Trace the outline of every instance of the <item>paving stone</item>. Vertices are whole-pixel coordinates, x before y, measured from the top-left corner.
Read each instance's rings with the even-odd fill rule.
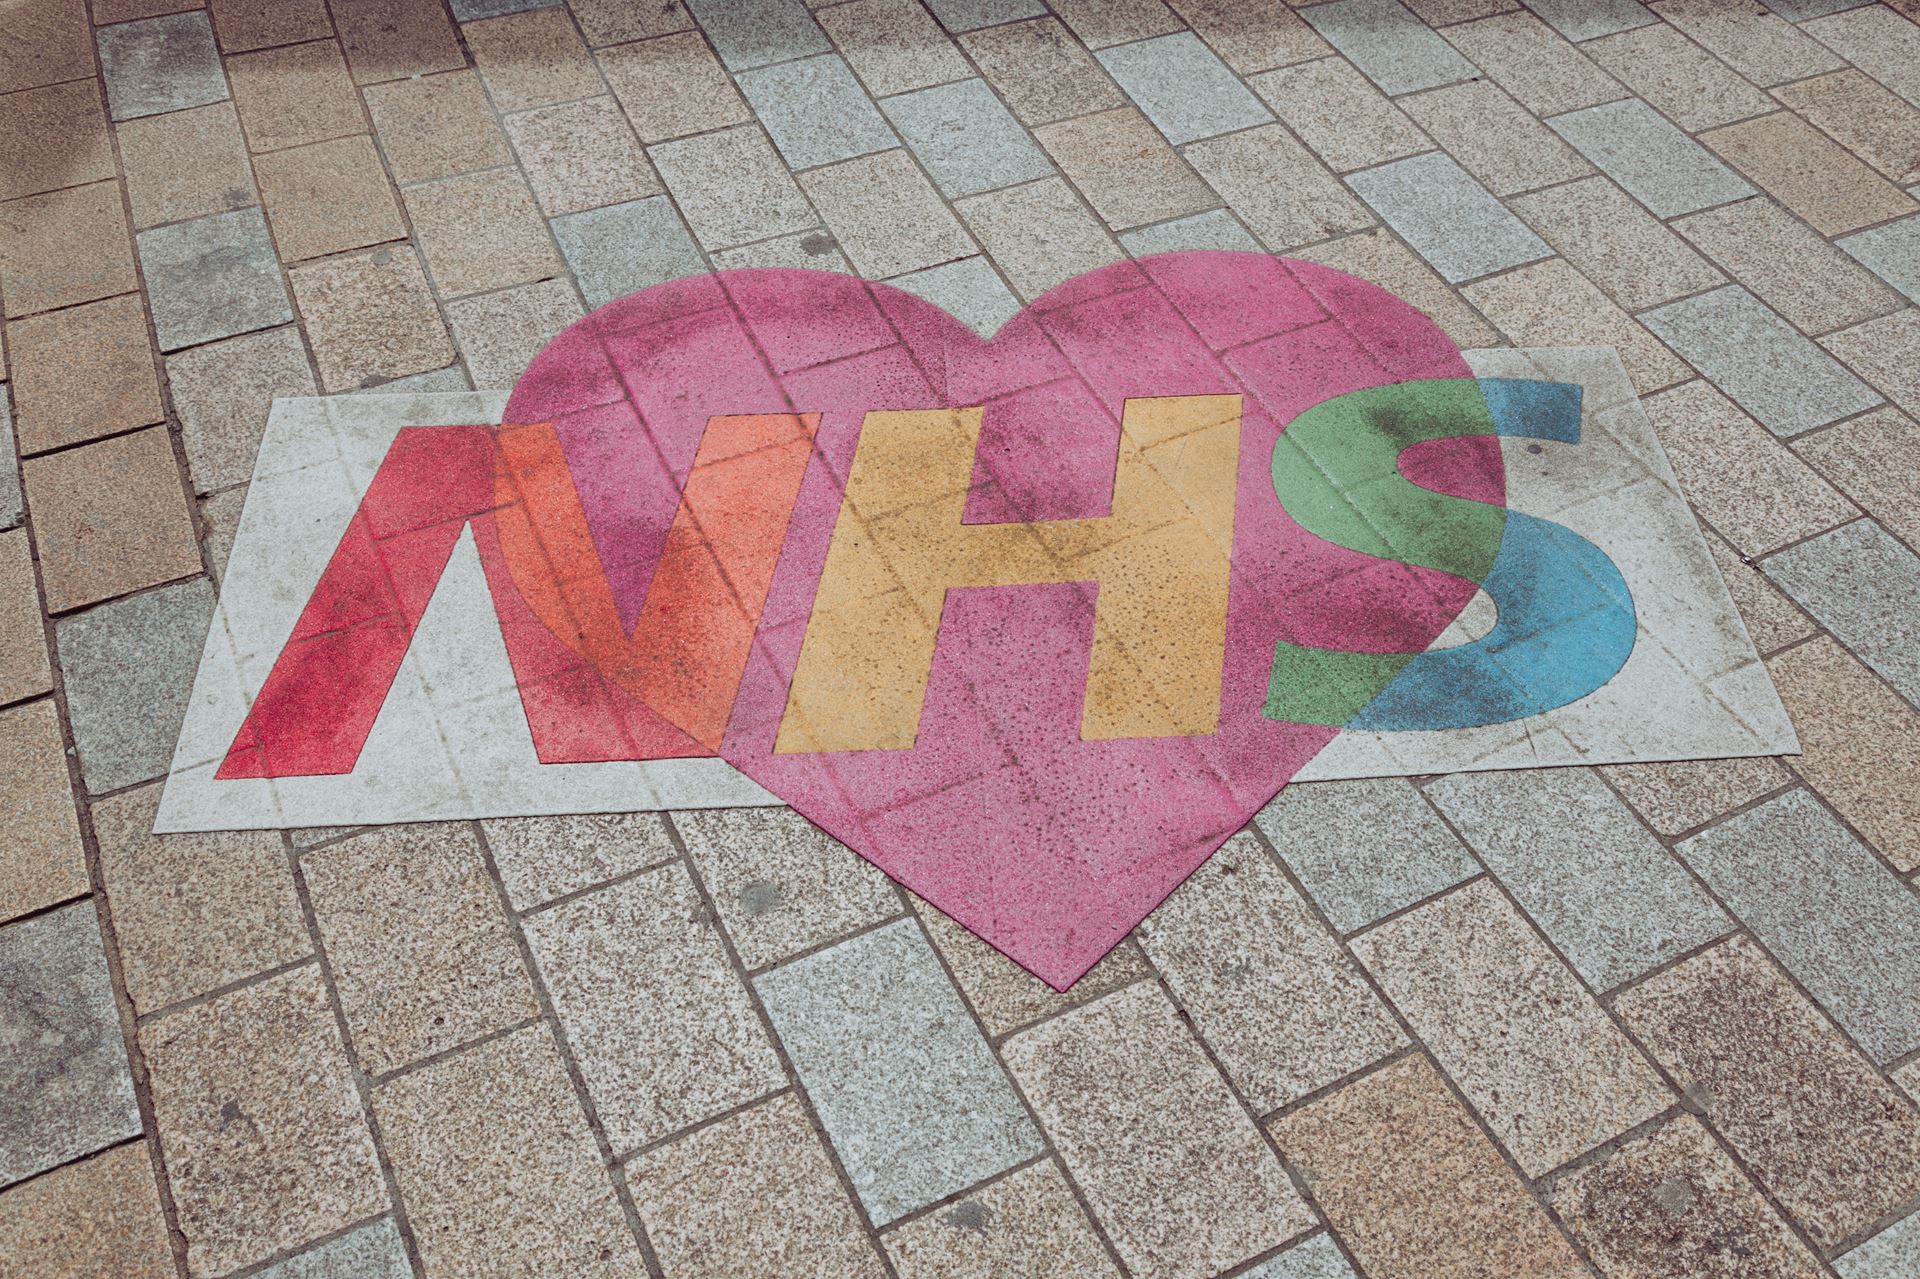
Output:
[[[789,166],[801,170],[892,148],[898,141],[841,57],[830,53],[741,74],[738,84]]]
[[[330,0],[330,8],[355,82],[364,85],[425,75],[462,68],[466,62],[444,6],[431,0]]]
[[[43,613],[31,549],[24,529],[0,534],[0,704],[13,703],[51,691],[52,683],[43,626]]]
[[[408,187],[404,195],[415,236],[438,294],[446,299],[550,278],[563,270],[551,237],[525,181],[516,170],[510,168],[448,178]]]
[[[1763,563],[1766,574],[1912,703],[1920,704],[1920,655],[1915,650],[1911,619],[1920,615],[1920,561],[1884,529],[1870,520],[1859,520],[1775,554]]]
[[[1038,1154],[1042,1142],[918,927],[902,920],[770,971],[754,982],[801,1081],[869,1216],[881,1225]]]
[[[1098,64],[1056,19],[1044,17],[964,34],[959,42],[1018,118],[1030,126],[1126,105],[1127,100]]]
[[[683,866],[673,864],[657,869],[525,918],[526,935],[612,1148],[619,1153],[650,1143],[784,1087],[787,1079],[745,988],[730,967],[722,937]]]
[[[0,711],[0,762],[9,781],[0,809],[0,920],[11,919],[88,893],[89,880],[56,707],[50,699]]]
[[[1136,258],[1162,253],[1208,249],[1241,252],[1262,252],[1261,247],[1248,231],[1226,209],[1218,209],[1124,233],[1119,238],[1129,254]]]
[[[66,691],[68,715],[82,772],[88,791],[98,794],[157,777],[166,771],[212,611],[211,589],[204,580],[194,580],[129,597],[56,622],[56,649]]]
[[[965,78],[972,70],[936,22],[916,0],[856,0],[822,10],[816,17],[872,94],[889,95]]]
[[[478,387],[508,390],[548,342],[585,313],[578,298],[566,280],[552,279],[448,303],[446,309],[453,335]]]
[[[1791,779],[1782,767],[1769,757],[1609,765],[1599,771],[1657,833],[1672,836],[1692,831],[1787,784]]]
[[[699,33],[689,32],[602,50],[597,55],[607,80],[643,143],[655,143],[753,119],[750,111]]]
[[[627,1166],[628,1185],[657,1257],[675,1279],[783,1279],[790,1275],[832,1275],[855,1279],[876,1279],[885,1272],[800,1103],[790,1092],[737,1113],[633,1159]]]
[[[410,374],[443,368],[454,358],[453,350],[420,266],[410,247],[381,248],[303,265],[288,271],[325,392],[335,392],[391,382]]]
[[[172,354],[165,364],[195,492],[207,493],[249,480],[255,456],[274,397],[313,395],[317,389],[298,330],[291,327],[246,335]]]
[[[1823,1249],[1854,1235],[1920,1189],[1920,1116],[1746,938],[1740,935],[1621,994],[1616,1009],[1758,1180]]]
[[[1901,871],[1920,868],[1920,715],[1831,640],[1824,636],[1774,657],[1767,666],[1795,725],[1803,752],[1786,762]]]
[[[662,195],[557,217],[550,221],[551,230],[590,310],[648,286],[701,272],[704,267],[697,247],[666,196]]]
[[[928,7],[946,29],[956,32],[966,32],[1019,19],[1033,17],[1046,11],[1044,0],[927,0]]]
[[[1333,3],[1316,5],[1302,14],[1315,30],[1389,95],[1397,95],[1469,79],[1476,74],[1472,65],[1396,0],[1337,0]]]
[[[663,188],[615,100],[607,95],[520,113],[503,121],[530,185],[544,212],[551,217],[660,194]]]
[[[392,1217],[383,1217],[256,1272],[253,1279],[408,1279],[412,1272],[401,1237]]]
[[[682,4],[634,5],[625,0],[569,0],[568,5],[590,45],[596,47],[640,40],[662,35],[693,30],[696,25],[692,16]]]
[[[101,68],[112,118],[120,120],[189,108],[225,99],[229,95],[208,17],[204,12],[187,12],[103,27],[97,32]]]
[[[902,905],[889,880],[877,869],[788,808],[745,808],[690,811],[672,817],[745,968],[758,969],[901,913]]]
[[[90,6],[96,25],[108,25],[198,7],[204,8],[204,4],[195,6],[194,0],[98,0]]]
[[[1558,114],[1618,99],[1625,95],[1620,85],[1588,59],[1593,50],[1578,50],[1530,12],[1499,13],[1444,29],[1442,36],[1531,112],[1541,116]]]
[[[1066,992],[1057,992],[936,909],[914,896],[910,903],[960,989],[989,1035],[997,1038],[1151,976],[1153,970],[1132,939],[1122,941]]]
[[[1017,292],[1029,301],[1054,286],[1097,267],[1124,258],[1120,249],[1059,178],[1047,179],[958,201],[955,207]]]
[[[6,313],[11,318],[131,292],[139,289],[119,182],[101,182],[25,198],[0,205],[0,290],[4,290]]]
[[[1809,333],[1821,333],[1887,314],[1902,307],[1901,297],[1773,202],[1755,198],[1678,219],[1674,226],[1694,244],[1717,261],[1785,319]]]
[[[147,1143],[131,1142],[53,1171],[0,1195],[0,1274],[43,1279],[172,1279],[176,1273]]]
[[[1597,990],[1609,990],[1730,930],[1727,917],[1592,772],[1582,769],[1456,774],[1428,785],[1427,794],[1583,978]]]
[[[1242,1273],[1243,1279],[1356,1279],[1355,1274],[1329,1234],[1322,1232],[1288,1248],[1280,1254]]]
[[[1478,865],[1405,780],[1386,778],[1290,785],[1253,819],[1337,929],[1347,933],[1479,873]]]
[[[1904,5],[1900,15],[1889,9],[1867,9],[1820,18],[1809,24],[1804,30],[1917,107],[1920,103],[1920,30],[1911,20],[1915,15],[1912,5]]]
[[[1035,136],[1108,226],[1117,229],[1166,220],[1215,206],[1219,199],[1137,110],[1125,108],[1037,128]]]
[[[1839,235],[1920,209],[1914,200],[1793,113],[1781,112],[1702,133],[1702,139],[1753,181],[1824,235]]]
[[[1449,338],[1462,350],[1496,344],[1500,336],[1447,285],[1431,268],[1388,231],[1377,228],[1297,251],[1295,256],[1335,268],[1385,286],[1397,296],[1414,304],[1440,325]]]
[[[1707,0],[1658,0],[1649,7],[1662,18],[1726,61],[1735,71],[1763,87],[1839,69],[1845,62],[1777,15],[1755,6],[1726,6]]]
[[[1353,950],[1524,1171],[1536,1177],[1653,1116],[1671,1103],[1671,1096],[1646,1060],[1491,883],[1480,880],[1354,938]]]
[[[1900,1279],[1900,1270],[1920,1249],[1920,1215],[1910,1215],[1834,1260],[1833,1265],[1841,1279]]]
[[[211,0],[212,16],[220,48],[228,53],[330,37],[332,30],[324,0]]]
[[[1502,276],[1467,285],[1461,293],[1516,345],[1527,347],[1576,346],[1614,346],[1639,393],[1646,394],[1689,378],[1692,371],[1639,322],[1618,307],[1572,265],[1560,258],[1520,267]]]
[[[1415,1053],[1274,1121],[1269,1127],[1281,1151],[1312,1188],[1316,1202],[1364,1272],[1375,1279],[1460,1279],[1497,1274],[1543,1279],[1584,1279],[1588,1272],[1553,1223],[1451,1093],[1428,1058]]]
[[[291,321],[293,316],[263,214],[250,208],[141,231],[136,237],[157,342],[165,352]]]
[[[1659,18],[1645,9],[1640,0],[1534,0],[1527,6],[1569,40],[1579,42],[1658,22]]]
[[[95,802],[91,815],[99,846],[103,889],[111,907],[123,979],[136,1012],[141,1015],[307,957],[311,947],[287,855],[277,833],[256,831],[153,835],[161,788],[154,784]]]
[[[982,336],[990,336],[1021,310],[1021,304],[985,257],[974,256],[889,279],[888,283],[938,305],[966,323]]]
[[[0,1066],[0,1185],[9,1184],[119,1141],[140,1135],[141,1127],[94,904],[84,901],[10,924],[0,934],[0,1041],[10,1046]]]
[[[1572,265],[1632,312],[1725,283],[1725,276],[1606,177],[1596,176],[1508,199],[1507,204]]]
[[[9,9],[9,42],[0,56],[0,92],[10,92],[93,75],[93,50],[87,13],[59,0],[25,0]]]
[[[1203,175],[1251,231],[1275,252],[1371,225],[1374,218],[1282,125],[1274,124],[1192,144],[1183,150],[1187,160]]]
[[[1271,122],[1272,116],[1259,100],[1198,37],[1188,31],[1103,50],[1097,55],[1101,63],[1172,145],[1179,145]]]
[[[127,295],[9,323],[5,332],[11,351],[17,445],[23,456],[164,420],[157,374],[140,297]]]
[[[373,1105],[423,1270],[430,1275],[562,1274],[587,1279],[638,1279],[648,1273],[547,1027],[536,1024],[391,1080],[373,1090]]]
[[[1823,1273],[1818,1261],[1692,1115],[1680,1115],[1596,1162],[1559,1179],[1552,1193],[1556,1211],[1607,1274],[1625,1276],[1680,1275],[1749,1279],[1811,1279]]]
[[[358,1061],[371,1073],[382,1074],[540,1014],[527,973],[470,831],[452,825],[384,826],[304,856],[301,867]]]
[[[816,218],[760,127],[748,125],[654,146],[649,151],[654,164],[680,206],[694,235],[708,248],[728,247],[812,227]]]
[[[678,857],[661,816],[652,813],[569,815],[482,820],[481,827],[512,905],[517,910],[528,910],[565,895]]]
[[[1763,425],[1779,436],[1790,436],[1854,415],[1881,402],[1877,394],[1808,339],[1799,334],[1745,289],[1731,285],[1643,313],[1642,322]]]
[[[385,1209],[387,1198],[373,1146],[319,970],[308,965],[144,1024],[139,1039],[148,1068],[156,1122],[192,1276],[219,1275],[328,1234]]]
[[[832,236],[824,231],[811,230],[716,252],[709,256],[715,270],[781,267],[830,272],[851,275],[855,273],[842,254]]]
[[[1187,23],[1235,72],[1246,75],[1327,56],[1333,50],[1300,16],[1287,7],[1266,5],[1255,0],[1173,0],[1173,6]]]
[[[1346,181],[1382,218],[1449,282],[1454,284],[1551,255],[1548,246],[1445,154],[1435,153],[1409,158],[1351,175]]]
[[[498,111],[504,113],[597,95],[605,90],[598,69],[564,7],[543,7],[463,25],[462,31],[478,70]]]
[[[1161,0],[1052,0],[1051,6],[1087,47],[1097,50],[1110,46],[1142,41],[1180,31],[1183,25]]]
[[[1848,236],[1835,242],[1841,248],[1911,300],[1920,302],[1920,215]]]
[[[981,80],[972,79],[889,98],[880,105],[943,194],[953,199],[1048,176],[1053,171],[1046,155]]]
[[[1170,1277],[1209,1276],[1250,1259],[1303,1232],[1314,1220],[1254,1127],[1165,997],[1151,983],[1137,983],[1012,1037],[1002,1051],[1067,1168],[1125,1263],[1136,1272]]]
[[[1804,790],[1794,790],[1738,815],[1678,845],[1676,849],[1796,979],[1869,1055],[1884,1063],[1920,1047],[1920,994],[1911,977],[1920,967],[1920,902],[1900,888],[1899,881]]]
[[[1754,189],[1707,151],[1637,98],[1584,109],[1550,119],[1547,123],[1590,161],[1663,220],[1754,194]]]
[[[1773,97],[1800,114],[1844,148],[1858,156],[1890,180],[1904,184],[1920,180],[1920,111],[1860,71],[1848,70],[1785,85],[1773,91]]]
[[[1476,79],[1467,83],[1448,86],[1405,97],[1398,104],[1428,134],[1496,195],[1507,195],[1587,175],[1592,170],[1572,149],[1490,81]]]
[[[831,50],[831,45],[801,0],[761,0],[743,5],[731,0],[684,0],[729,70],[736,72]]]
[[[402,185],[510,164],[512,156],[476,74],[462,70],[368,87],[364,92],[365,105],[395,181]]]
[[[258,153],[364,132],[366,126],[361,104],[338,44],[330,39],[229,57],[226,64],[233,84],[233,98],[250,148]]]
[[[1086,1279],[1117,1279],[1118,1274],[1060,1170],[1049,1160],[1011,1174],[887,1234],[885,1246],[901,1279],[1043,1279],[1055,1275],[1082,1276]]]
[[[1920,365],[1920,309],[1908,307],[1900,312],[1824,336],[1820,344],[1909,414],[1920,414]]]
[[[1231,839],[1139,925],[1140,942],[1195,1028],[1249,1104],[1262,1114],[1299,1099],[1393,1052],[1406,1042],[1392,1016],[1255,840],[1244,833]]]
[[[1703,529],[1711,553],[1740,615],[1747,627],[1758,652],[1766,656],[1817,633],[1817,627],[1791,601],[1716,533]]]
[[[290,262],[407,238],[385,170],[370,138],[354,136],[282,150],[258,157],[254,167],[281,258]]]
[[[1679,127],[1690,132],[1711,128],[1774,110],[1770,97],[1673,27],[1658,23],[1591,41],[1581,49]]]
[[[116,126],[134,227],[140,228],[235,210],[257,202],[253,176],[235,109],[229,101],[183,111],[128,121]]]
[[[1336,172],[1346,172],[1409,156],[1432,148],[1432,144],[1402,112],[1341,57],[1331,57],[1258,75],[1249,82],[1280,119]]]
[[[94,83],[89,80],[0,95],[0,200],[9,200],[73,184],[115,177],[116,171],[112,142]]]
[[[1912,544],[1920,542],[1920,478],[1909,462],[1920,453],[1920,425],[1893,408],[1885,408],[1797,440],[1795,450],[1883,525]]]
[[[28,460],[24,467],[25,488],[32,507],[48,611],[60,612],[200,572],[201,563],[194,531],[167,432],[155,428]]]

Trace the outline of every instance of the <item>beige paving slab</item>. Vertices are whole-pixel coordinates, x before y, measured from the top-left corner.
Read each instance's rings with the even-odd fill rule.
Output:
[[[4,291],[6,315],[13,318],[131,292],[140,288],[133,264],[132,242],[123,206],[121,183],[108,181],[79,186],[0,204],[0,291]]]
[[[1396,102],[1421,128],[1496,196],[1507,196],[1588,175],[1594,171],[1572,148],[1490,80],[1477,79],[1402,97]]]
[[[1650,1065],[1492,883],[1482,879],[1353,938],[1354,952],[1524,1170],[1538,1176],[1660,1112],[1674,1100]]]
[[[27,532],[23,528],[0,534],[0,704],[17,702],[52,690],[52,680],[41,601]]]
[[[229,100],[187,110],[123,121],[115,126],[134,227],[140,230],[163,223],[231,211],[258,201],[244,139],[233,104]]]
[[[1308,1184],[1331,1225],[1371,1279],[1472,1279],[1494,1275],[1525,1275],[1533,1279],[1584,1279],[1588,1272],[1550,1218],[1445,1085],[1429,1059],[1415,1053],[1272,1122],[1269,1127],[1283,1155]]]
[[[1627,94],[1615,80],[1590,60],[1592,49],[1577,49],[1540,19],[1519,8],[1446,27],[1441,34],[1494,81],[1535,114],[1544,117],[1616,100]]]
[[[596,65],[565,7],[552,6],[532,8],[462,25],[461,32],[496,109],[503,113],[593,96],[606,88]]]
[[[1066,1275],[1095,1279],[1117,1279],[1118,1273],[1058,1166],[1049,1159],[1008,1175],[941,1208],[889,1231],[882,1239],[900,1279],[1042,1279]]]
[[[1151,978],[1153,970],[1133,939],[1124,940],[1066,992],[1057,992],[931,906],[914,896],[910,901],[926,931],[967,1002],[971,1005],[989,1036],[999,1037],[1100,997],[1133,982]]]
[[[387,1209],[387,1192],[319,969],[310,964],[148,1023],[138,1033],[149,1075],[153,1109],[179,1225],[185,1236],[189,1275],[215,1277],[324,1236]]]
[[[663,189],[615,98],[604,95],[509,115],[503,122],[528,182],[544,213],[553,216],[620,203],[660,193]]]
[[[1388,231],[1376,228],[1297,251],[1294,256],[1344,271],[1383,286],[1422,310],[1439,324],[1453,342],[1463,350],[1498,344],[1500,334],[1414,253]]]
[[[176,1274],[149,1148],[145,1141],[133,1141],[54,1170],[0,1194],[0,1274],[15,1279],[172,1279]]]
[[[1781,111],[1700,134],[1700,139],[1824,236],[1838,235],[1919,210],[1920,204],[1794,113]]]
[[[589,44],[595,47],[631,41],[694,29],[694,20],[683,4],[665,5],[634,5],[624,0],[570,0],[569,7],[580,24]]]
[[[333,32],[324,0],[211,0],[211,14],[219,47],[226,52],[242,51],[329,37]]]
[[[1655,831],[1672,837],[1690,831],[1787,785],[1792,778],[1778,762],[1768,756],[1742,759],[1708,760],[1602,766],[1601,773]]]
[[[1278,123],[1189,144],[1183,151],[1188,160],[1216,190],[1253,233],[1275,252],[1315,243],[1374,224],[1372,213]]]
[[[1734,549],[1719,534],[1703,529],[1710,552],[1759,654],[1768,655],[1813,635],[1819,629],[1802,610]]]
[[[22,0],[9,9],[9,40],[0,55],[0,92],[8,92],[90,76],[93,71],[93,51],[87,13],[59,0]]]
[[[596,55],[607,81],[642,141],[651,144],[749,120],[753,117],[730,79],[698,32],[687,32],[599,50]]]
[[[1051,7],[1088,47],[1096,49],[1167,34],[1180,30],[1183,23],[1159,0],[1052,0]]]
[[[313,352],[324,392],[357,390],[412,374],[446,367],[455,355],[418,260],[410,246],[380,248],[303,265],[289,270],[289,278]]]
[[[1860,70],[1849,69],[1785,85],[1774,90],[1772,96],[1804,117],[1847,150],[1860,157],[1893,182],[1906,185],[1920,180],[1920,111]]]
[[[453,177],[408,187],[403,193],[416,240],[437,293],[445,299],[548,279],[562,272],[561,260],[525,179],[511,167]]]
[[[1023,299],[1031,300],[1054,286],[1097,267],[1124,259],[1125,253],[1060,178],[1049,178],[956,201],[954,207]]]
[[[9,200],[78,183],[113,178],[117,170],[97,79],[77,79],[69,82],[0,95],[0,200]]]
[[[195,574],[201,571],[201,560],[170,439],[165,429],[150,429],[28,459],[22,470],[31,510],[47,608],[51,613],[64,611]]]
[[[1685,131],[1698,131],[1767,113],[1774,106],[1766,93],[1673,26],[1657,23],[1582,43],[1581,50]]]
[[[1344,58],[1327,57],[1250,78],[1249,83],[1277,116],[1336,172],[1345,173],[1409,156],[1432,148],[1433,142],[1396,106]]]
[[[245,335],[178,352],[166,357],[167,378],[186,453],[190,478],[195,492],[206,493],[248,481],[273,398],[317,394],[317,385],[298,328],[290,327]]]
[[[1845,64],[1837,55],[1766,8],[1721,4],[1714,0],[1658,0],[1650,6],[1662,19],[1690,35],[1750,80],[1763,87],[1832,70]]]
[[[1759,1180],[1824,1249],[1854,1235],[1920,1190],[1920,1112],[1915,1111],[1750,940],[1740,935],[1625,992],[1615,1002],[1621,1015]]]
[[[1332,50],[1305,21],[1285,7],[1256,0],[1171,0],[1173,10],[1234,70],[1243,76],[1324,56]]]
[[[372,86],[364,90],[365,105],[394,180],[402,185],[496,167],[511,162],[511,152],[496,122],[480,81],[473,71],[459,70]]]
[[[1691,376],[1687,365],[1563,258],[1526,265],[1505,274],[1463,286],[1461,294],[1492,321],[1510,341],[1519,346],[1603,345],[1616,348],[1639,393],[1646,395]]]
[[[1053,17],[1041,17],[963,34],[959,42],[1016,116],[1029,126],[1127,105],[1127,98],[1066,28]]]
[[[547,343],[584,314],[584,307],[567,279],[549,279],[473,297],[457,299],[445,305],[448,322],[476,387],[487,389],[509,389]]]
[[[1039,127],[1033,134],[1110,229],[1120,230],[1174,218],[1217,206],[1220,200],[1138,110],[1124,108]]]
[[[282,260],[291,262],[408,238],[383,162],[369,137],[357,135],[288,149],[257,157],[254,168],[278,252]]]
[[[724,248],[814,226],[817,218],[762,128],[754,123],[653,146],[649,154],[696,238],[707,248]]]
[[[588,1279],[638,1279],[648,1273],[547,1027],[535,1025],[396,1078],[373,1090],[373,1106],[424,1270],[427,1276],[563,1274]]]
[[[365,132],[366,118],[338,42],[329,39],[230,56],[224,62],[235,104],[250,150],[259,153]]]
[[[1161,992],[1145,983],[1128,987],[1010,1038],[1002,1053],[1069,1171],[1124,1260],[1136,1275],[1179,1279],[1216,1274],[1305,1232],[1315,1219],[1248,1118]]]
[[[884,96],[964,79],[973,74],[970,64],[918,0],[857,0],[824,8],[818,20],[871,95]]]
[[[1920,415],[1920,308],[1908,308],[1822,337],[1820,344],[1910,415]]]
[[[905,150],[895,149],[808,171],[800,176],[800,183],[855,268],[867,278],[884,278],[966,257],[978,251],[973,240]]]
[[[1608,178],[1597,175],[1508,199],[1507,204],[1568,261],[1630,313],[1717,286],[1726,280],[1721,272]]]
[[[431,0],[330,0],[329,6],[355,83],[364,85],[453,70],[464,65],[465,59],[444,6]]]
[[[10,783],[0,793],[0,920],[10,919],[86,894],[90,886],[57,710],[51,699],[0,710],[0,763]]]
[[[1910,464],[1920,453],[1920,423],[1891,407],[1885,407],[1795,441],[1794,451],[1884,526],[1911,544],[1920,544],[1920,470]]]
[[[1808,333],[1819,334],[1889,314],[1906,306],[1904,298],[1771,200],[1756,198],[1703,211],[1676,220],[1672,226],[1782,316]]]
[[[12,379],[15,436],[20,454],[27,455],[164,420],[152,347],[141,297],[131,294],[7,323],[5,335]]]

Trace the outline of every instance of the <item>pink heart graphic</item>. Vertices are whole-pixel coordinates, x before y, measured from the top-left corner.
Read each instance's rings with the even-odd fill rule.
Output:
[[[939,307],[892,287],[806,270],[742,270],[669,282],[607,305],[563,332],[534,360],[511,394],[507,422],[553,422],[624,623],[638,616],[708,418],[733,414],[820,414],[814,445],[719,754],[795,809],[1058,990],[1077,980],[1338,733],[1336,729],[1274,722],[1261,715],[1276,641],[1375,652],[1417,651],[1438,635],[1472,596],[1473,582],[1340,548],[1305,533],[1282,509],[1271,486],[1275,440],[1296,414],[1336,395],[1387,383],[1471,375],[1455,346],[1429,318],[1383,289],[1327,267],[1257,254],[1186,252],[1104,267],[1054,288],[985,340]],[[967,525],[1101,518],[1112,504],[1121,415],[1130,398],[1242,396],[1218,730],[1203,735],[1082,739],[1082,719],[1098,585],[1082,582],[956,588],[947,593],[917,733],[910,748],[776,752],[776,743],[866,414],[882,410],[985,408],[965,517]],[[1409,454],[1428,488],[1498,503],[1504,490],[1497,447],[1486,439],[1441,442]]]

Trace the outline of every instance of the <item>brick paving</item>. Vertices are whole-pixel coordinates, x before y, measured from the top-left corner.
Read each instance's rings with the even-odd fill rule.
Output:
[[[1327,0],[833,0],[571,0],[16,0],[0,28],[0,429],[20,456],[0,476],[0,1276],[1117,1276],[1159,1277],[1913,1276],[1920,1261],[1920,756],[1920,5],[1839,0]],[[1290,789],[1077,986],[1058,996],[783,809],[518,819],[401,828],[152,836],[158,793],[272,396],[382,389],[504,389],[548,338],[607,299],[711,267],[798,265],[892,280],[988,330],[1055,283],[1126,256],[1201,246],[1285,252],[1372,278],[1431,312],[1462,346],[1602,343],[1619,349],[1804,743],[1799,757],[1307,784]]]

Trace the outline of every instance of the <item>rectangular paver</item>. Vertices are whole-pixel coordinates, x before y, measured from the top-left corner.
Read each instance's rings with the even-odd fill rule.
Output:
[[[1700,138],[1760,187],[1824,235],[1839,235],[1920,210],[1915,200],[1794,113],[1780,112],[1705,132]]]
[[[1106,69],[1171,143],[1178,145],[1270,121],[1273,117],[1206,45],[1190,32],[1178,32],[1101,51],[1097,56]]]
[[[727,67],[735,72],[831,50],[831,45],[801,0],[687,0],[687,4]]]
[[[974,255],[979,250],[963,226],[943,202],[924,173],[905,150],[893,150],[801,174],[802,185],[851,262],[865,277],[886,278]]]
[[[1624,97],[1621,86],[1591,61],[1592,49],[1579,50],[1535,15],[1523,9],[1491,15],[1444,28],[1442,35],[1512,96],[1539,116],[1555,115]]]
[[[139,232],[137,242],[158,344],[164,352],[290,321],[293,315],[264,217],[259,209],[242,209]]]
[[[1657,110],[1689,132],[1710,128],[1774,110],[1775,104],[1769,96],[1677,30],[1660,22],[1588,42],[1582,50]]]
[[[699,251],[667,197],[653,197],[566,215],[551,220],[553,234],[575,276],[588,307],[595,307],[642,288],[697,273],[703,268]]]
[[[896,145],[894,134],[842,59],[830,53],[742,73],[739,86],[791,169],[799,170],[884,150]]]
[[[110,111],[115,121],[154,115],[224,100],[229,94],[208,16],[202,11],[168,14],[100,28],[97,38]]]
[[[952,199],[1046,177],[1053,169],[1043,151],[982,80],[970,79],[885,99],[880,105],[943,194]]]
[[[1312,27],[1390,96],[1470,79],[1475,75],[1474,66],[1396,0],[1337,0],[1301,11]]]
[[[1418,126],[1497,196],[1507,196],[1585,176],[1593,172],[1587,163],[1535,117],[1490,81],[1479,79],[1403,97],[1398,104]]]
[[[1722,284],[1726,276],[1606,177],[1597,176],[1510,198],[1506,203],[1573,265],[1628,311],[1636,311]]]
[[[653,146],[649,154],[699,242],[708,249],[732,246],[814,226],[815,217],[764,131],[752,124]]]
[[[1920,559],[1873,520],[1861,520],[1811,539],[1769,557],[1763,564],[1765,573],[1908,700],[1920,706],[1920,646],[1915,643],[1914,620],[1920,617]]]
[[[1762,197],[1696,213],[1677,221],[1674,227],[1790,323],[1813,335],[1889,314],[1905,305],[1899,295],[1784,209]]]
[[[1281,125],[1272,124],[1190,144],[1183,153],[1255,235],[1276,252],[1373,225],[1373,219],[1364,204],[1352,197],[1310,151],[1294,139]]]
[[[1407,116],[1343,58],[1331,57],[1284,68],[1254,78],[1250,83],[1286,125],[1301,137],[1328,166],[1341,173],[1388,162],[1431,149],[1431,142]]]
[[[1858,232],[1835,241],[1837,245],[1911,300],[1920,304],[1920,214],[1872,229]]]
[[[1547,122],[1584,156],[1642,202],[1658,217],[1668,218],[1753,194],[1753,188],[1706,150],[1637,98],[1556,116]]]
[[[1450,283],[1458,283],[1552,255],[1549,247],[1447,155],[1432,152],[1351,175],[1347,181],[1373,209]]]

